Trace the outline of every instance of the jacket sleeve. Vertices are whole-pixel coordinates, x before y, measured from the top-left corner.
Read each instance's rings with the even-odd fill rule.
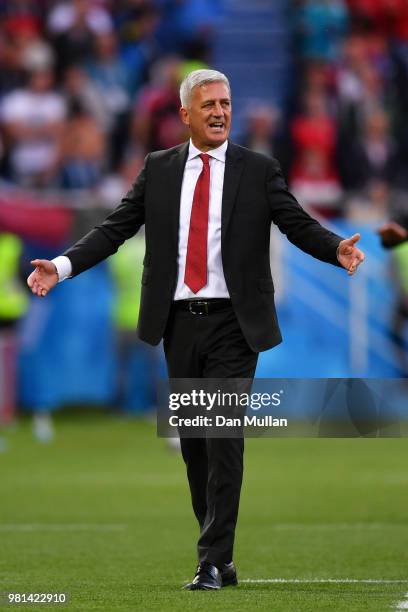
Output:
[[[70,259],[72,266],[72,273],[71,278],[75,276],[97,264],[116,252],[125,241],[135,235],[145,221],[145,190],[147,169],[149,154],[145,159],[144,165],[134,184],[115,209],[110,213],[102,224],[95,227],[87,234],[62,254]]]
[[[273,158],[268,168],[266,183],[267,193],[273,221],[292,243],[303,251],[322,261],[342,267],[337,258],[337,248],[342,238],[322,226],[303,209],[288,189],[278,161]]]

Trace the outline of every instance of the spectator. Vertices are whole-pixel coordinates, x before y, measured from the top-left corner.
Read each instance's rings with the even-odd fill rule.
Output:
[[[102,34],[113,31],[113,23],[110,15],[99,3],[92,0],[72,0],[69,2],[62,2],[57,4],[50,12],[48,16],[47,24],[49,32],[53,35],[57,35],[68,32],[80,18],[86,25],[93,34]]]
[[[337,57],[339,47],[344,35],[347,30],[348,20],[348,15],[347,8],[344,4],[343,0],[305,0],[302,7],[299,10],[299,18],[298,25],[301,37],[301,48],[304,59],[315,59],[332,60]]]
[[[152,84],[145,87],[140,94],[133,113],[133,137],[135,142],[139,144],[145,153],[152,151],[168,148],[182,142],[186,135],[185,130],[179,119],[180,100],[179,95],[179,86],[181,77],[182,63],[178,57],[167,57],[154,66],[152,72]]]
[[[66,71],[63,83],[63,93],[66,98],[67,105],[74,103],[78,103],[87,111],[92,115],[97,122],[101,130],[108,133],[112,128],[112,119],[108,109],[97,88],[85,70],[78,65],[73,64]]]
[[[330,163],[328,158],[323,149],[319,148],[308,147],[303,149],[297,164],[291,173],[290,182],[290,187],[296,197],[313,213],[328,217],[334,217],[341,215],[341,208],[342,188],[336,171]]]
[[[406,339],[406,333],[408,321],[408,244],[405,242],[393,250],[394,275],[394,279],[396,284],[397,295],[397,299],[391,323],[390,338],[393,343],[397,359],[401,369],[401,374],[405,379],[408,375],[408,355]]]
[[[285,174],[287,173],[287,166],[289,154],[288,141],[287,135],[284,134],[279,110],[275,107],[266,103],[253,103],[248,109],[246,117],[246,130],[240,141],[242,145],[252,150],[269,156],[278,158],[280,162]]]
[[[373,28],[377,30],[386,27],[387,24],[385,8],[385,3],[381,0],[347,0],[347,3],[355,24],[360,28],[358,29],[368,30]]]
[[[106,144],[105,137],[91,113],[84,108],[79,102],[75,101],[71,103],[70,115],[64,129],[61,146],[61,179],[62,187],[66,189],[91,189],[97,186],[101,180],[104,166],[106,151]]]
[[[13,2],[8,2],[7,0],[3,0],[0,4],[0,18],[6,20],[11,17],[23,18],[31,21],[37,24],[39,24],[44,17],[46,9],[46,2],[38,2],[38,0],[13,0]]]
[[[13,28],[8,23],[8,28],[6,23],[3,28],[0,28],[0,95],[3,95],[17,88],[23,87],[25,83],[25,73],[21,48],[19,41],[19,37],[15,35]]]
[[[153,62],[158,59],[162,50],[157,39],[157,30],[160,19],[160,15],[152,0],[141,0],[136,2],[130,0],[124,2],[122,8],[116,11],[116,22],[119,40],[121,57],[125,64],[131,76],[131,93],[134,94],[147,78],[148,70]]]
[[[158,32],[158,38],[165,53],[185,55],[188,59],[197,59],[204,62],[208,61],[208,56],[213,34],[222,8],[222,0],[184,0],[180,2],[163,2],[163,17]]]
[[[6,20],[4,26],[4,30],[11,43],[13,51],[21,69],[28,71],[52,68],[54,62],[54,52],[50,44],[46,42],[42,36],[40,22],[34,15],[15,15]]]
[[[95,42],[95,51],[93,59],[87,64],[87,71],[98,91],[100,96],[109,112],[112,118],[112,128],[110,146],[110,162],[113,167],[117,166],[120,162],[125,149],[128,138],[129,115],[131,99],[131,79],[127,67],[121,59],[118,53],[118,42],[113,32],[96,35]]]
[[[51,70],[36,70],[30,74],[27,87],[11,92],[4,97],[1,112],[1,119],[4,126],[10,150],[10,169],[12,179],[22,185],[32,187],[45,187],[52,184],[58,171],[57,158],[66,110],[64,98],[54,88],[54,78]]]
[[[143,259],[145,251],[144,236],[136,236],[125,244],[111,259],[108,263],[115,290],[115,296],[113,306],[113,317],[116,329],[117,381],[115,400],[115,406],[127,411],[140,414],[153,409],[157,407],[157,387],[159,379],[159,353],[156,347],[152,347],[140,341],[137,336],[136,330],[141,294],[141,284],[143,268]]]
[[[373,180],[366,185],[365,189],[357,193],[352,194],[346,202],[346,213],[348,220],[354,223],[359,223],[376,224],[384,222],[389,216],[394,204],[394,195],[388,183],[380,180]]]
[[[16,405],[15,391],[16,385],[16,366],[17,344],[16,326],[19,320],[24,314],[28,305],[28,297],[19,279],[19,270],[22,247],[21,242],[14,234],[0,232],[0,256],[2,264],[0,270],[0,426],[10,421],[14,416]]]
[[[67,67],[73,64],[81,64],[89,61],[92,56],[95,35],[102,31],[111,31],[107,24],[98,27],[91,18],[92,10],[87,2],[83,0],[75,0],[75,3],[58,5],[50,15],[48,23],[49,31],[53,41],[57,56],[57,74],[63,76]],[[98,24],[98,18],[94,20]],[[104,17],[101,22],[104,23]]]
[[[389,117],[384,110],[376,110],[367,116],[364,125],[364,130],[361,137],[357,137],[348,149],[341,152],[341,164],[344,183],[348,189],[366,189],[369,183],[374,180],[384,181],[394,186],[401,186],[405,184],[401,153],[397,144],[390,132],[390,124]]]
[[[336,83],[334,66],[328,62],[320,60],[309,60],[304,67],[303,90],[321,94],[329,97],[331,102],[336,93]]]
[[[108,174],[103,177],[98,189],[98,197],[105,208],[109,209],[116,205],[116,203],[130,188],[134,181],[134,177],[138,175],[143,166],[143,157],[136,150],[128,152],[121,164],[117,172]]]
[[[380,66],[384,67],[384,62],[379,61],[375,63],[369,56],[369,48],[368,41],[359,37],[354,37],[346,44],[345,63],[340,69],[338,75],[339,112],[339,123],[341,135],[347,149],[355,137],[356,133],[361,135],[364,128],[366,117],[380,108],[385,108],[393,119],[397,120],[397,106],[392,85],[387,80],[388,70],[381,70]]]
[[[291,133],[294,150],[294,157],[292,167],[293,172],[297,175],[303,173],[300,167],[304,160],[304,152],[312,150],[319,151],[324,158],[324,164],[325,172],[329,172],[330,176],[335,174],[335,155],[337,140],[337,129],[336,122],[329,113],[327,97],[322,93],[314,91],[309,91],[304,95],[303,104],[303,111],[293,118],[291,125]]]

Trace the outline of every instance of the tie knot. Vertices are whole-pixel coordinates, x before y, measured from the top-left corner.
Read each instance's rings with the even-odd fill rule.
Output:
[[[205,166],[209,166],[209,162],[210,156],[207,154],[202,153],[201,155],[200,153],[200,157],[204,165]]]

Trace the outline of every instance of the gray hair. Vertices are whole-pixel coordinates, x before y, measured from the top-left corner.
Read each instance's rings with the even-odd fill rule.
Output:
[[[205,69],[201,69],[190,72],[183,80],[180,87],[180,97],[182,108],[188,108],[191,102],[192,96],[192,92],[195,87],[214,82],[222,82],[226,84],[231,96],[231,90],[228,78],[222,73],[215,70]]]

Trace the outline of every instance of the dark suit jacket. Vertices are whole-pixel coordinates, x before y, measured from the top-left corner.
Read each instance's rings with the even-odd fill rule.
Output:
[[[223,269],[232,304],[243,333],[250,347],[256,352],[266,350],[282,342],[274,305],[274,287],[271,274],[269,250],[271,222],[275,223],[291,242],[307,253],[323,261],[338,265],[336,250],[341,238],[325,229],[305,212],[288,190],[277,161],[251,151],[230,142],[227,149],[222,204],[222,221],[221,242]],[[74,277],[115,252],[124,241],[132,236],[145,224],[146,245],[138,332],[141,339],[153,345],[159,343],[164,334],[177,281],[178,232],[181,186],[188,150],[188,142],[170,149],[151,153],[146,157],[144,166],[135,183],[119,205],[100,226],[96,227],[64,254],[71,259]]]

